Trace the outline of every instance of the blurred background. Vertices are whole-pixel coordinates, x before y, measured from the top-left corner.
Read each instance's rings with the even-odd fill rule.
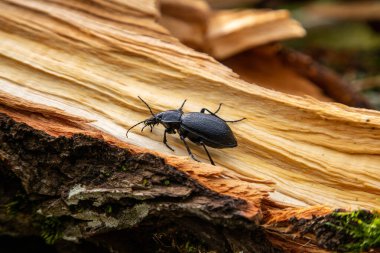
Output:
[[[380,1],[346,1],[330,0],[310,1],[270,0],[195,0],[185,1],[161,0],[161,9],[163,16],[160,22],[185,44],[197,50],[206,52],[238,73],[241,78],[268,88],[296,95],[308,95],[320,100],[338,102],[351,106],[368,108],[380,110]],[[186,23],[179,24],[180,20]]]
[[[361,92],[373,107],[380,110],[380,1],[353,1],[321,0],[319,1],[261,1],[260,6],[278,9],[284,8],[290,10],[293,17],[299,21],[307,31],[307,36],[301,39],[285,42],[285,45],[294,48],[311,56],[320,63],[334,70],[346,81],[350,84],[353,89]]]

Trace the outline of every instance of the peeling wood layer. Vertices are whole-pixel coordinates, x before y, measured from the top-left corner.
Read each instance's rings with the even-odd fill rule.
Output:
[[[300,23],[290,17],[289,11],[283,10],[257,10],[243,9],[216,11],[211,9],[205,1],[201,0],[183,0],[179,1],[165,0],[160,0],[160,9],[163,14],[158,21],[169,30],[171,34],[185,44],[200,51],[206,52],[210,55],[218,59],[224,59],[248,49],[273,42],[278,41],[305,36],[306,32],[303,28]]]
[[[214,13],[209,22],[207,35],[208,53],[218,59],[225,59],[233,55],[251,48],[277,41],[285,40],[291,38],[297,38],[305,36],[306,32],[299,22],[291,18],[289,12],[286,10],[229,10],[225,11],[219,11]]]

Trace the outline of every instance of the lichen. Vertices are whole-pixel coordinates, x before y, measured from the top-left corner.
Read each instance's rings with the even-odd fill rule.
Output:
[[[124,210],[119,219],[121,224],[122,223],[124,227],[131,227],[137,224],[146,217],[149,213],[150,208],[148,204],[142,203],[143,204],[138,204],[133,207],[129,209]]]
[[[67,200],[68,204],[77,204],[80,199],[80,198],[77,197],[78,194],[80,197],[80,193],[84,192],[86,189],[85,187],[79,184],[77,185],[75,185],[69,192]]]

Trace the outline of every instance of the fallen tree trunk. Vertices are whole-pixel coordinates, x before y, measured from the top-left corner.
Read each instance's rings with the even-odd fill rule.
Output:
[[[2,191],[7,193],[1,201],[5,208],[1,214],[2,234],[31,235],[42,231],[48,240],[61,237],[67,240],[98,240],[120,252],[132,251],[147,241],[133,242],[140,238],[156,238],[159,246],[177,237],[179,248],[204,239],[205,249],[221,251],[275,252],[279,250],[322,252],[321,247],[333,249],[328,242],[298,236],[297,230],[285,230],[292,224],[290,220],[326,215],[334,208],[378,208],[378,196],[380,192],[378,167],[379,161],[380,114],[374,111],[358,109],[283,94],[261,88],[238,79],[236,75],[210,57],[184,47],[152,19],[158,14],[151,1],[142,6],[140,1],[117,2],[97,1],[95,5],[79,1],[34,1],[6,0],[1,3],[0,51],[1,127],[1,141]],[[247,117],[247,121],[231,126],[238,137],[239,147],[235,149],[211,151],[216,163],[224,168],[190,161],[185,150],[175,137],[168,140],[177,149],[173,155],[162,143],[162,131],[145,134],[131,134],[129,139],[125,139],[125,129],[149,116],[146,107],[137,99],[137,94],[148,101],[155,112],[178,107],[185,97],[189,100],[184,111],[196,111],[203,107],[214,108],[222,101],[225,105],[220,114],[229,119]],[[119,241],[111,239],[113,231],[123,238],[130,236],[129,249]],[[14,212],[17,218],[9,221],[9,212]],[[196,155],[203,157],[201,150],[194,148]],[[34,228],[29,225],[37,222],[41,225]],[[331,240],[341,243],[332,235]]]
[[[267,188],[229,177],[227,172],[216,167],[205,164],[201,167],[180,157],[167,156],[127,144],[88,126],[86,120],[69,115],[62,111],[31,103],[2,93],[0,97],[0,140],[2,144],[0,152],[0,193],[0,229],[1,234],[19,237],[41,236],[47,244],[55,244],[59,252],[90,252],[101,250],[108,252],[211,252],[325,252],[325,249],[347,251],[346,245],[354,245],[358,249],[367,249],[376,238],[376,222],[379,216],[365,211],[353,213],[354,219],[347,219],[346,213],[335,213],[327,207],[317,206],[306,208],[292,207],[277,203],[270,199]],[[360,224],[374,224],[375,228],[365,232],[364,236],[356,238],[348,226],[352,224],[362,232]],[[17,250],[19,244],[11,245],[10,250]]]
[[[288,210],[268,199],[268,189],[258,187],[249,183],[241,184],[239,180],[223,177],[222,169],[207,165],[198,166],[195,162],[189,162],[182,158],[163,156],[122,142],[87,125],[85,120],[68,115],[61,111],[23,101],[16,101],[14,97],[10,97],[3,94],[1,98],[0,130],[1,150],[0,154],[1,168],[1,204],[0,221],[3,234],[22,236],[40,235],[49,243],[53,243],[62,238],[67,241],[76,242],[87,240],[92,243],[98,242],[96,246],[119,252],[150,252],[167,247],[177,249],[191,247],[201,251],[212,250],[219,252],[281,252],[281,247],[271,243],[271,238],[261,226],[265,219],[279,219],[281,215],[270,216],[271,211]],[[315,208],[312,214],[325,214],[331,211],[327,208]],[[309,210],[298,209],[299,215],[309,217]],[[314,243],[305,248],[315,248]],[[16,122],[21,120],[28,124]],[[277,238],[282,234],[277,232]]]

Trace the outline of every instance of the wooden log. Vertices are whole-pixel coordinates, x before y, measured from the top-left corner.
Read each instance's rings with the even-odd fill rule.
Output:
[[[244,251],[253,252],[326,252],[323,248],[334,250],[344,249],[345,244],[354,242],[360,245],[365,240],[368,245],[369,238],[354,238],[343,228],[338,227],[347,218],[339,219],[329,208],[321,206],[298,208],[282,205],[271,200],[268,195],[269,188],[262,187],[253,182],[244,182],[232,178],[226,170],[208,165],[198,165],[178,157],[166,156],[122,142],[87,125],[88,121],[68,114],[58,109],[33,103],[2,93],[0,97],[0,140],[2,144],[0,151],[0,193],[0,211],[1,235],[26,236],[40,235],[47,242],[66,252],[92,252],[97,247],[114,252],[144,252],[178,250],[188,250],[226,252]],[[77,246],[79,242],[85,242],[88,248]],[[370,213],[363,213],[368,221]],[[337,228],[331,225],[336,223]]]
[[[123,140],[169,154],[187,155],[178,138],[169,138],[176,150],[174,154],[162,144],[162,134],[160,130],[141,135],[132,133],[129,139],[125,139],[125,129],[149,116],[146,107],[137,98],[137,94],[149,102],[155,112],[178,107],[186,97],[189,101],[184,111],[197,111],[203,107],[214,108],[222,101],[225,105],[220,116],[229,119],[248,117],[246,121],[231,126],[239,139],[239,148],[227,150],[213,150],[212,154],[219,165],[224,166],[241,175],[263,181],[277,180],[276,189],[279,198],[304,205],[311,204],[326,204],[336,207],[345,206],[373,208],[377,206],[378,180],[376,169],[378,162],[379,112],[360,110],[336,104],[320,103],[311,99],[289,96],[246,83],[236,78],[235,74],[206,55],[195,52],[181,45],[152,20],[141,15],[148,29],[143,29],[127,22],[122,23],[107,19],[100,26],[101,18],[67,6],[78,4],[73,2],[42,4],[38,1],[15,1],[2,1],[1,6],[7,14],[1,17],[4,24],[1,34],[1,88],[9,93],[40,102],[45,101],[36,92],[50,98],[55,105],[75,114],[85,116],[91,120],[97,120],[93,124]],[[194,148],[197,156],[205,156],[200,149]],[[42,25],[35,26],[31,19],[40,20]],[[295,189],[286,187],[291,181]],[[55,33],[51,29],[65,32]],[[158,36],[153,42],[151,36]],[[312,194],[309,187],[315,187]],[[73,26],[66,26],[69,21]],[[336,174],[333,179],[330,173]]]
[[[296,249],[298,243],[308,241],[278,229],[266,220],[274,215],[274,220],[286,223],[296,214],[312,219],[312,215],[321,216],[331,212],[331,208],[378,208],[379,180],[377,169],[379,162],[380,113],[374,111],[352,108],[337,104],[320,102],[313,99],[287,95],[262,88],[238,79],[236,74],[207,55],[196,52],[182,45],[154,20],[158,13],[153,2],[129,1],[75,1],[60,0],[44,1],[5,0],[1,2],[0,53],[1,127],[1,177],[7,194],[1,203],[12,207],[11,195],[19,192],[28,199],[20,208],[18,219],[9,221],[9,214],[2,209],[2,222],[6,221],[8,234],[35,234],[44,227],[64,227],[46,235],[54,240],[56,233],[67,240],[99,240],[113,248],[121,245],[105,237],[114,231],[121,231],[120,238],[134,233],[133,226],[146,227],[150,236],[161,231],[151,230],[154,223],[166,226],[166,235],[175,226],[189,231],[188,236],[208,237],[221,244],[206,243],[208,248],[218,250],[225,247],[227,251],[272,252],[285,247]],[[238,139],[239,148],[227,150],[211,150],[218,167],[190,160],[178,138],[168,138],[176,150],[173,154],[162,143],[162,129],[147,133],[133,133],[126,139],[126,128],[150,116],[147,108],[137,98],[138,94],[149,102],[155,112],[176,108],[188,97],[185,111],[197,111],[204,106],[211,109],[224,102],[220,116],[229,120],[247,116],[246,121],[231,126]],[[42,215],[42,227],[35,230],[29,227],[37,214]],[[322,252],[315,239],[306,248]],[[201,149],[191,146],[197,156],[206,158]],[[182,217],[190,217],[196,220],[193,231],[189,221]],[[47,219],[49,215],[65,218],[61,220]],[[155,223],[162,214],[165,219],[163,223]],[[137,168],[136,174],[121,172]],[[263,230],[265,225],[271,226],[271,233]],[[319,203],[324,207],[309,207]],[[154,205],[146,199],[157,200]],[[115,217],[108,215],[116,209]],[[176,200],[168,203],[167,198]]]

